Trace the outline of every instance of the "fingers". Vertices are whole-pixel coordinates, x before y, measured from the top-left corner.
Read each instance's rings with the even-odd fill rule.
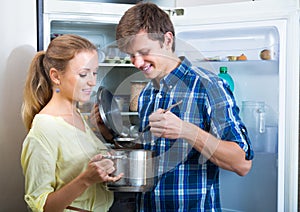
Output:
[[[98,154],[96,155],[93,157],[92,157],[90,161],[92,162],[96,162],[101,160],[103,158],[102,154]]]
[[[165,110],[159,109],[156,112],[152,113],[149,117],[149,123],[151,127],[151,132],[161,132],[163,129],[167,124],[167,117],[165,113],[162,112]]]
[[[106,169],[107,174],[111,174],[115,171],[115,167],[113,166],[109,167]]]
[[[173,139],[179,138],[182,130],[182,120],[170,111],[164,112],[164,110],[158,110],[149,116],[149,123],[151,127],[150,130],[154,136],[160,137],[164,137],[168,138]]]
[[[99,161],[94,162],[97,164],[98,168],[99,167],[107,172],[107,171],[112,169],[114,164],[112,160],[108,159],[103,159]]]
[[[103,124],[103,120],[101,118],[99,110],[99,106],[98,104],[94,104],[91,112],[91,118],[90,118],[92,123],[95,125]]]
[[[93,157],[92,157],[89,165],[90,179],[93,179],[90,181],[97,182],[115,182],[121,179],[124,175],[123,173],[117,174],[116,175],[116,170],[115,166],[114,161],[108,158],[103,157],[103,155],[102,154],[98,154]],[[109,151],[107,154],[111,155],[110,154]]]
[[[122,173],[115,176],[112,175],[116,170],[114,166],[114,162],[112,160],[104,158],[103,157],[101,154],[97,154],[91,159],[90,163],[92,163],[91,165],[95,167],[101,182],[115,182],[119,180],[123,177],[124,174]]]
[[[108,175],[106,183],[107,182],[115,182],[121,179],[124,175],[125,174],[121,173],[120,174],[116,176],[112,176]]]
[[[111,167],[105,170],[103,168],[102,171],[100,175],[102,179],[102,182],[115,182],[121,179],[124,175],[124,173],[121,173],[117,175],[114,175],[111,173],[115,172],[115,168],[113,167]]]

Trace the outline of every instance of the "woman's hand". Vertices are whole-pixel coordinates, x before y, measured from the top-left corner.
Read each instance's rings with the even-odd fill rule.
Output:
[[[102,182],[115,182],[119,180],[123,175],[123,173],[120,174],[116,176],[112,176],[111,174],[115,171],[114,163],[112,160],[108,159],[104,159],[101,154],[98,154],[93,157],[89,163],[85,174],[87,179],[88,184],[92,184]]]
[[[87,167],[86,170],[70,182],[61,188],[53,192],[48,195],[47,200],[44,207],[44,211],[62,211],[69,205],[78,197],[90,186],[96,183],[107,182],[114,182],[120,179],[124,174],[120,174],[117,176],[110,176],[115,170],[113,161],[108,159],[104,159],[100,153],[92,158]]]
[[[101,118],[99,110],[99,106],[98,104],[94,104],[91,111],[90,116],[90,120],[91,124],[95,125],[93,126],[98,126],[103,124],[103,120]]]
[[[92,109],[90,117],[90,123],[99,130],[102,136],[108,141],[112,141],[113,140],[113,136],[109,130],[105,125],[101,117],[99,110],[99,105],[97,104],[95,104]]]

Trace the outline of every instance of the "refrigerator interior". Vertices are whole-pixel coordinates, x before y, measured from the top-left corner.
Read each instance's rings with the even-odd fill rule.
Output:
[[[231,23],[198,25],[189,26],[188,24],[178,25],[176,29],[177,35],[176,47],[178,55],[186,55],[194,64],[209,69],[218,74],[219,66],[227,66],[229,74],[233,77],[235,84],[234,94],[241,111],[243,101],[264,102],[264,119],[266,128],[264,133],[252,133],[249,127],[250,136],[264,144],[256,151],[252,169],[246,177],[240,177],[233,173],[221,169],[221,198],[224,211],[279,211],[283,210],[285,188],[284,183],[284,176],[286,159],[285,150],[285,111],[285,76],[286,65],[284,58],[286,53],[286,21],[278,20]],[[52,37],[61,34],[72,33],[80,35],[90,40],[107,54],[107,47],[115,44],[115,29],[119,16],[109,17],[90,14],[90,16],[69,14],[54,14],[46,14],[44,29],[44,47],[46,48]],[[144,76],[129,64],[125,64],[100,62],[98,78],[94,93],[95,93],[99,85],[103,85],[116,95],[129,97],[130,92],[130,82],[136,80],[144,80]],[[259,56],[262,49],[268,49],[272,54],[272,60],[261,60]],[[238,56],[244,53],[247,57],[247,61],[227,61],[227,56]],[[136,114],[128,113],[125,108],[123,116],[126,120],[136,116]],[[96,101],[93,94],[91,101]],[[91,7],[79,7],[82,8],[91,9]]]
[[[276,211],[278,206],[277,200],[279,187],[278,186],[278,158],[283,156],[278,156],[278,142],[283,142],[278,139],[278,131],[279,112],[280,86],[279,82],[280,62],[280,48],[284,48],[283,43],[280,43],[280,37],[285,35],[280,33],[285,23],[277,22],[248,25],[247,27],[243,26],[220,27],[216,28],[203,27],[198,29],[181,29],[177,35],[177,54],[184,55],[191,59],[194,65],[203,67],[218,74],[220,66],[226,66],[235,83],[235,88],[233,92],[241,112],[241,117],[244,121],[247,127],[250,138],[254,147],[255,154],[251,171],[246,176],[241,177],[232,172],[220,169],[220,188],[221,202],[223,211]],[[264,48],[270,50],[271,54],[271,60],[262,60],[259,55]],[[242,54],[246,55],[247,60],[239,61],[229,61],[227,56],[239,56]],[[264,104],[263,113],[259,113],[258,102]],[[264,129],[260,132],[256,124],[264,124]],[[243,105],[243,101],[250,101],[252,109],[247,108],[247,103]]]
[[[221,197],[223,211],[276,211],[278,194],[278,135],[279,105],[279,57],[280,51],[279,26],[271,25],[229,28],[182,30],[177,34],[176,47],[178,55],[185,55],[196,65],[212,71],[217,74],[221,66],[226,66],[235,83],[234,93],[238,105],[243,113],[242,101],[265,102],[264,113],[265,129],[264,133],[258,133],[257,130],[247,126],[250,136],[255,148],[255,157],[253,161],[253,168],[247,176],[240,177],[233,173],[224,170],[220,171]],[[116,44],[114,35],[116,24],[107,24],[95,22],[79,21],[51,21],[51,29],[50,38],[62,34],[71,33],[80,35],[90,40],[107,54],[108,47]],[[94,93],[100,85],[107,87],[115,96],[126,96],[128,102],[130,93],[130,82],[136,80],[144,80],[144,75],[129,64],[112,64],[105,61],[99,64],[98,80]],[[272,53],[272,60],[262,60],[259,53],[266,48]],[[247,55],[247,61],[228,61],[227,56],[238,56],[242,54]],[[132,119],[136,114],[125,113],[124,123],[133,124]],[[128,112],[128,103],[122,112]],[[250,123],[252,118],[257,119],[256,115],[250,116]],[[96,101],[94,95],[90,101]]]

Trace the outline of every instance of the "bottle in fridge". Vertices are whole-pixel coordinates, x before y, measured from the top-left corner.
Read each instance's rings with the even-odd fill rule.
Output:
[[[225,66],[221,66],[219,70],[220,70],[219,74],[217,75],[221,78],[226,81],[229,85],[231,91],[233,92],[234,90],[234,83],[233,79],[228,72],[227,67]]]

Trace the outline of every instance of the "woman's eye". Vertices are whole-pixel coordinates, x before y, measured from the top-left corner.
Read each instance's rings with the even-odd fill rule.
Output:
[[[81,73],[78,75],[82,78],[87,77],[88,73]],[[91,75],[95,76],[99,73],[96,71],[93,72],[89,74],[93,74]]]

